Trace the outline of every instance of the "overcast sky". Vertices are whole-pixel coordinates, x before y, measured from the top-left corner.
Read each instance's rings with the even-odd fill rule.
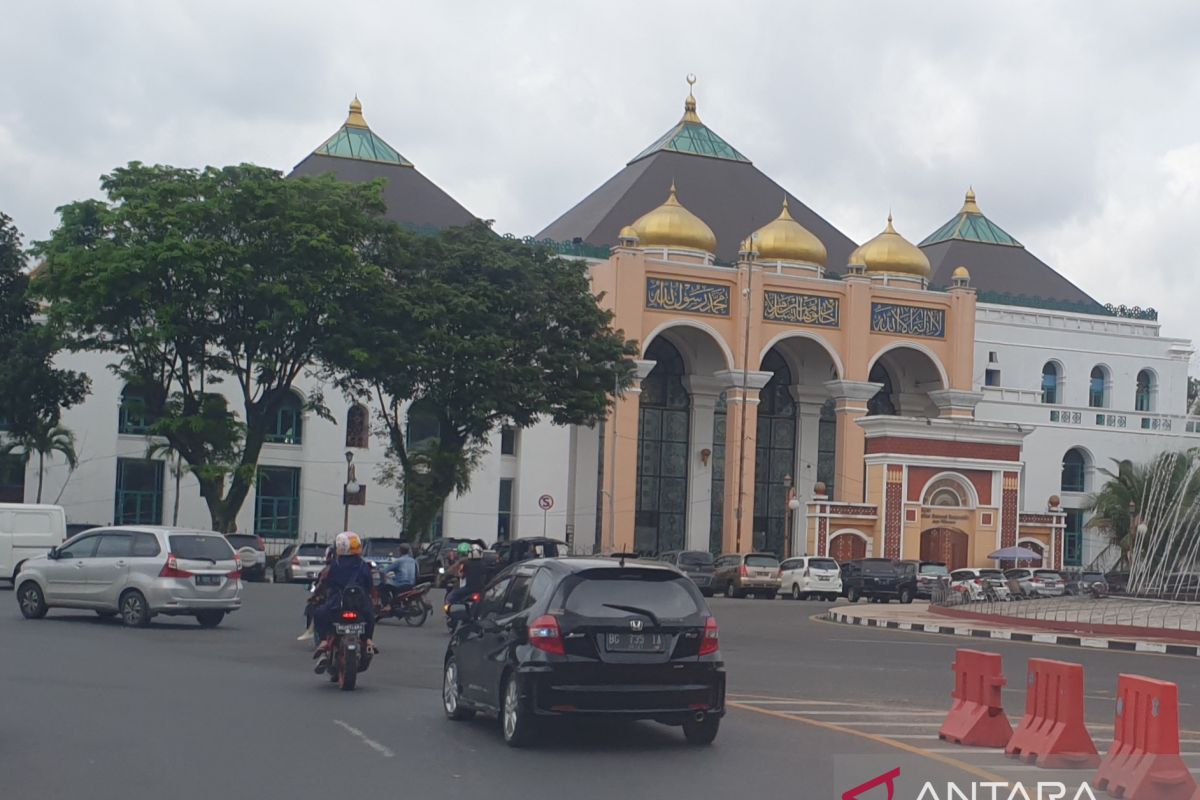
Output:
[[[104,1],[7,4],[0,30],[0,204],[30,240],[44,237],[54,224],[56,205],[96,194],[99,175],[130,160],[200,166],[250,161],[288,171],[338,127],[355,92],[373,129],[460,202],[504,232],[534,234],[615,172],[679,119],[689,71],[693,72],[701,119],[779,182],[858,242],[879,232],[890,207],[900,233],[917,242],[956,212],[970,183],[986,215],[1100,301],[1158,307],[1166,334],[1200,339],[1200,235],[1200,3],[1034,2],[653,2],[297,2]]]

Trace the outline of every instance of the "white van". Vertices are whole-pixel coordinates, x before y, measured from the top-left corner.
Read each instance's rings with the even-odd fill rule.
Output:
[[[14,581],[21,564],[30,558],[44,555],[53,547],[61,545],[66,537],[65,511],[62,506],[0,503],[0,581]]]

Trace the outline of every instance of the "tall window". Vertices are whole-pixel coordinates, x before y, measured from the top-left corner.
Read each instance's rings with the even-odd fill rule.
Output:
[[[147,433],[151,425],[156,421],[148,411],[144,392],[127,384],[121,391],[118,426],[118,432],[122,434],[142,435]]]
[[[289,392],[278,408],[266,435],[266,441],[271,443],[297,445],[302,444],[302,404],[300,398]]]
[[[1053,362],[1048,362],[1043,366],[1042,377],[1042,402],[1048,404],[1056,404],[1060,402],[1060,395],[1059,388],[1061,376],[1058,365]]]
[[[504,426],[501,430],[501,454],[507,456],[516,456],[516,429],[510,426]]]
[[[258,470],[254,526],[255,533],[261,537],[296,539],[299,532],[300,479],[301,473],[300,468],[289,467],[261,466]]]
[[[1107,379],[1107,374],[1104,368],[1100,366],[1094,366],[1090,374],[1089,395],[1089,406],[1096,408],[1103,408],[1106,404],[1105,392]]]
[[[1063,559],[1064,566],[1082,566],[1083,511],[1079,509],[1068,509],[1066,512]]]
[[[365,406],[361,404],[354,404],[347,410],[345,446],[349,448],[367,448],[369,444],[369,414]]]
[[[754,547],[783,556],[785,549],[785,532],[787,516],[787,488],[784,483],[786,477],[795,474],[796,410],[789,388],[792,384],[791,372],[784,359],[772,349],[763,360],[761,369],[774,374],[760,393],[757,421],[755,480],[754,495]]]
[[[727,425],[727,404],[726,395],[723,391],[717,400],[714,410],[711,504],[709,548],[713,554],[720,554],[724,548],[723,537],[724,505],[725,461]]]
[[[646,358],[657,363],[643,382],[640,398],[639,450],[634,541],[637,551],[654,552],[683,548],[685,540],[690,412],[690,397],[683,383],[684,363],[677,349],[662,337],[657,337],[647,349]]]
[[[1061,491],[1066,492],[1081,492],[1086,491],[1086,477],[1087,461],[1083,452],[1076,448],[1071,448],[1064,456],[1062,466]]]
[[[0,502],[19,503],[24,502],[26,463],[22,456],[10,454],[2,454],[0,458]]]
[[[164,462],[157,460],[117,458],[116,493],[114,515],[114,524],[121,525],[146,524],[157,525],[162,523]]]
[[[1136,383],[1135,410],[1139,411],[1148,412],[1152,410],[1153,374],[1148,370],[1140,370],[1137,376]]]
[[[513,507],[513,497],[514,479],[501,479],[498,509],[498,522],[497,535],[498,541],[506,541],[510,539]]]
[[[825,483],[827,496],[832,497],[834,493],[836,470],[837,421],[834,401],[830,399],[823,404],[821,411],[818,433],[817,481]]]

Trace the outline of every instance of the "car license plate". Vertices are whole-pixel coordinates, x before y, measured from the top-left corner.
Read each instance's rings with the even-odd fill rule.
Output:
[[[828,576],[818,576],[818,581],[824,582],[828,582],[832,579]]]
[[[216,586],[220,585],[221,576],[217,575],[196,575],[195,578],[196,585],[201,586]]]
[[[660,653],[666,650],[666,638],[660,634],[610,633],[605,636],[605,647],[608,652],[635,652]]]
[[[366,627],[365,623],[335,623],[334,628],[336,633],[340,635],[361,635],[365,633]]]

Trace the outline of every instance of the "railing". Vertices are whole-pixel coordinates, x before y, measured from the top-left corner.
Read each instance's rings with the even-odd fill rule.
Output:
[[[1168,434],[1200,434],[1200,416],[1163,414],[1149,411],[1118,410],[1090,407],[1072,407],[1042,402],[1042,393],[1036,390],[1001,387],[982,387],[983,402],[993,402],[1025,407],[1026,411],[1020,412],[1024,418],[1012,421],[1026,421],[1043,424],[1144,431]]]

